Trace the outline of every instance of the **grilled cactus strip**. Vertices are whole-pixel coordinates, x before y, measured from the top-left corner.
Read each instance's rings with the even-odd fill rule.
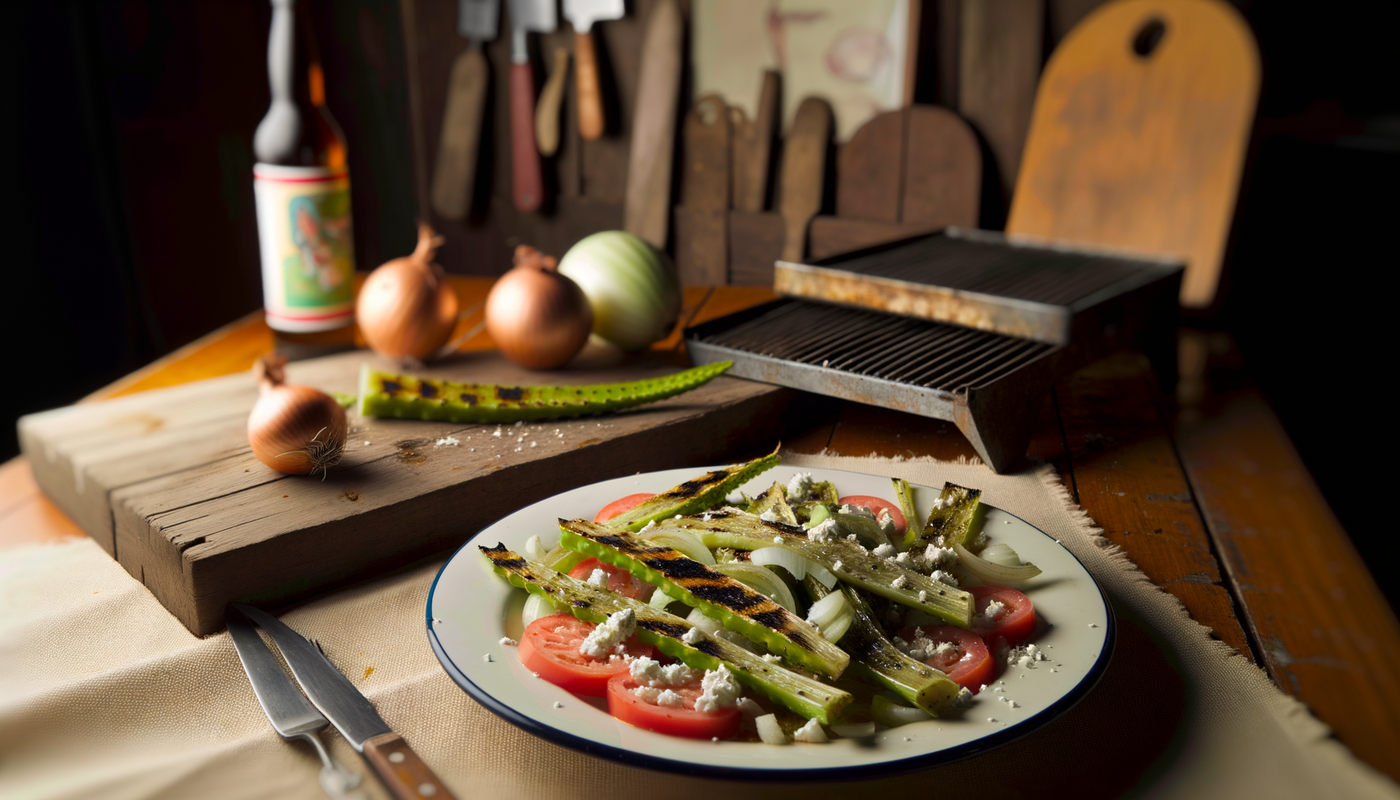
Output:
[[[914,504],[912,491],[907,481],[895,477],[892,482],[901,511],[906,521],[906,529],[903,539],[900,543],[901,549],[908,549],[923,538],[923,526],[918,518],[916,509]]]
[[[447,421],[457,423],[501,423],[527,420],[577,417],[624,409],[664,399],[697,388],[726,370],[733,362],[719,362],[661,377],[626,383],[573,386],[504,386],[456,383],[376,371],[365,365],[361,368],[359,410],[362,416]]]
[[[939,716],[953,706],[961,687],[940,671],[903,653],[888,639],[875,618],[875,614],[861,592],[847,585],[838,585],[854,609],[855,615],[850,627],[839,644],[852,658],[851,669],[867,681],[886,688],[909,703],[935,716]],[[802,583],[812,601],[819,600],[831,591],[809,575]]]
[[[685,482],[645,501],[632,509],[609,520],[605,525],[610,528],[637,531],[650,522],[682,515],[694,514],[722,503],[726,495],[760,474],[777,465],[780,460],[775,452],[742,465],[735,465],[711,472]]]
[[[849,693],[769,662],[738,645],[704,633],[677,616],[530,562],[499,544],[495,548],[479,547],[492,563],[493,570],[514,585],[547,599],[558,608],[586,621],[599,623],[612,613],[631,607],[637,619],[636,637],[695,669],[713,670],[724,664],[741,684],[806,718],[816,719],[823,724],[830,724],[853,699]],[[684,641],[687,634],[695,639],[694,644]]]
[[[654,544],[642,538],[579,519],[568,521],[560,519],[560,545],[622,568],[657,587],[668,595],[702,611],[706,615],[800,666],[831,677],[840,677],[850,658],[838,647],[825,639],[811,625],[745,584],[691,559],[672,548]]]
[[[786,499],[786,487],[781,482],[774,482],[773,486],[767,492],[751,505],[749,510],[753,513],[761,516],[766,512],[777,521],[794,526],[799,524],[794,512]]]
[[[980,549],[969,538],[972,531],[980,529],[982,518],[985,512],[980,503],[981,490],[968,488],[945,482],[938,501],[931,511],[920,539],[913,545],[921,549],[930,543],[951,549],[955,544],[961,544],[974,552]],[[937,541],[942,536],[942,543]]]
[[[844,582],[910,607],[921,609],[959,627],[970,628],[975,603],[971,594],[930,578],[892,560],[875,556],[855,542],[843,539],[817,541],[808,537],[803,529],[765,521],[751,514],[731,509],[708,512],[704,517],[662,520],[657,526],[662,528],[675,527],[694,533],[710,548],[725,547],[748,550],[769,546],[781,546],[822,564]]]

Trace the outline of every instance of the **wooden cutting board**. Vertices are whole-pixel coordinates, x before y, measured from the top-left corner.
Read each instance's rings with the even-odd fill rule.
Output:
[[[201,636],[221,630],[226,603],[238,600],[268,607],[296,601],[458,547],[483,527],[521,507],[577,486],[641,471],[719,462],[770,444],[782,434],[780,424],[794,422],[794,391],[722,376],[695,391],[631,411],[596,417],[501,426],[350,418],[351,432],[344,460],[325,480],[276,473],[255,460],[247,446],[245,424],[257,394],[251,375],[234,375],[97,403],[77,405],[25,417],[19,423],[21,445],[46,493],[192,631]],[[676,369],[656,363],[552,373],[528,372],[489,352],[468,354],[422,372],[451,380],[509,385],[613,382],[663,375]],[[290,364],[289,381],[353,393],[361,362],[392,369],[362,350]],[[436,443],[449,436],[461,444]]]

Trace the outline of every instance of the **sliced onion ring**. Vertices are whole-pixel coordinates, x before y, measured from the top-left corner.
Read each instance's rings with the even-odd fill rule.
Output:
[[[1018,567],[1010,567],[988,561],[972,553],[960,544],[954,544],[953,548],[959,557],[961,567],[974,576],[993,585],[1024,582],[1041,574],[1042,570],[1032,564],[1026,563]]]
[[[871,720],[865,722],[837,723],[830,725],[831,730],[839,736],[846,738],[859,738],[873,736],[876,729],[875,721]]]
[[[536,620],[557,613],[555,606],[549,601],[543,597],[532,593],[528,597],[522,610],[522,624],[527,627]]]
[[[782,579],[766,568],[753,563],[739,562],[731,562],[714,565],[715,570],[745,584],[769,598],[791,613],[797,614],[797,602],[790,589]]]
[[[782,547],[774,546],[759,548],[751,552],[751,563],[763,566],[779,566],[785,568],[797,580],[802,580],[806,575],[808,571],[809,560],[799,554]]]
[[[814,561],[807,560],[806,568],[808,573],[825,587],[830,590],[836,586],[838,579],[836,575],[824,566]]]
[[[686,531],[677,529],[661,529],[653,528],[633,535],[655,544],[671,548],[681,553],[691,559],[707,566],[712,566],[716,565],[716,560],[711,552],[698,537]]]
[[[539,535],[533,535],[525,543],[523,555],[529,560],[535,562],[544,563],[550,551],[543,544]]]
[[[854,618],[854,609],[843,593],[833,592],[813,603],[809,610],[808,621],[817,626],[823,637],[832,642],[838,641],[848,629]]]
[[[789,744],[791,740],[782,728],[774,714],[768,714],[755,718],[755,724],[760,738],[764,743],[772,745],[784,745]]]
[[[933,719],[931,715],[919,708],[906,706],[896,703],[881,695],[876,695],[872,698],[871,707],[871,712],[877,721],[890,727],[896,727],[906,724]]]

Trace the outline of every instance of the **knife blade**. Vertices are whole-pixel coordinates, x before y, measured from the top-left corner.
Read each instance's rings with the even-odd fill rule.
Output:
[[[591,31],[595,22],[622,18],[625,12],[624,0],[563,0],[564,15],[570,21],[575,32],[575,71],[580,135],[587,140],[595,140],[601,137],[606,127],[599,83],[594,42]]]
[[[359,800],[363,794],[354,790],[361,777],[344,769],[334,763],[316,733],[329,726],[329,721],[304,696],[282,668],[245,616],[236,610],[230,608],[226,621],[231,640],[262,708],[278,734],[287,739],[304,739],[313,745],[323,765],[319,775],[319,782],[327,795],[338,800]]]
[[[510,105],[512,168],[512,191],[514,203],[520,211],[536,211],[543,202],[543,182],[540,159],[535,140],[535,97],[534,80],[529,58],[527,34],[531,32],[549,33],[557,27],[554,0],[508,0],[512,26],[512,40],[510,78]]]
[[[417,798],[456,799],[442,781],[421,760],[400,736],[391,730],[360,691],[309,641],[276,618],[256,608],[236,603],[231,605],[268,634],[283,656],[305,694],[357,751],[363,754],[382,782],[398,800],[413,800]]]
[[[459,0],[458,13],[459,32],[470,44],[455,58],[451,68],[436,165],[431,190],[432,207],[442,217],[452,220],[464,219],[470,209],[474,191],[489,65],[482,51],[482,43],[494,39],[497,34],[498,0]]]

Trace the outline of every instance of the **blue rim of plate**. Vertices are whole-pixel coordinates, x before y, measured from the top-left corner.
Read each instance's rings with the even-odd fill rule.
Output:
[[[876,777],[890,777],[947,765],[989,752],[1040,730],[1078,704],[1104,676],[1116,646],[1117,622],[1112,606],[1099,583],[1073,552],[1035,525],[1003,509],[997,509],[1059,544],[1085,571],[1098,592],[1106,613],[1106,628],[1103,648],[1083,678],[1045,709],[1006,728],[973,741],[909,757],[841,767],[821,768],[746,768],[679,761],[604,744],[545,725],[505,704],[473,682],[447,654],[433,628],[432,606],[438,583],[450,564],[484,532],[513,515],[508,515],[482,528],[452,554],[434,578],[425,606],[425,620],[430,647],[449,677],[474,700],[505,721],[544,740],[589,755],[648,770],[706,778],[753,781],[784,782],[840,780],[845,781]]]

